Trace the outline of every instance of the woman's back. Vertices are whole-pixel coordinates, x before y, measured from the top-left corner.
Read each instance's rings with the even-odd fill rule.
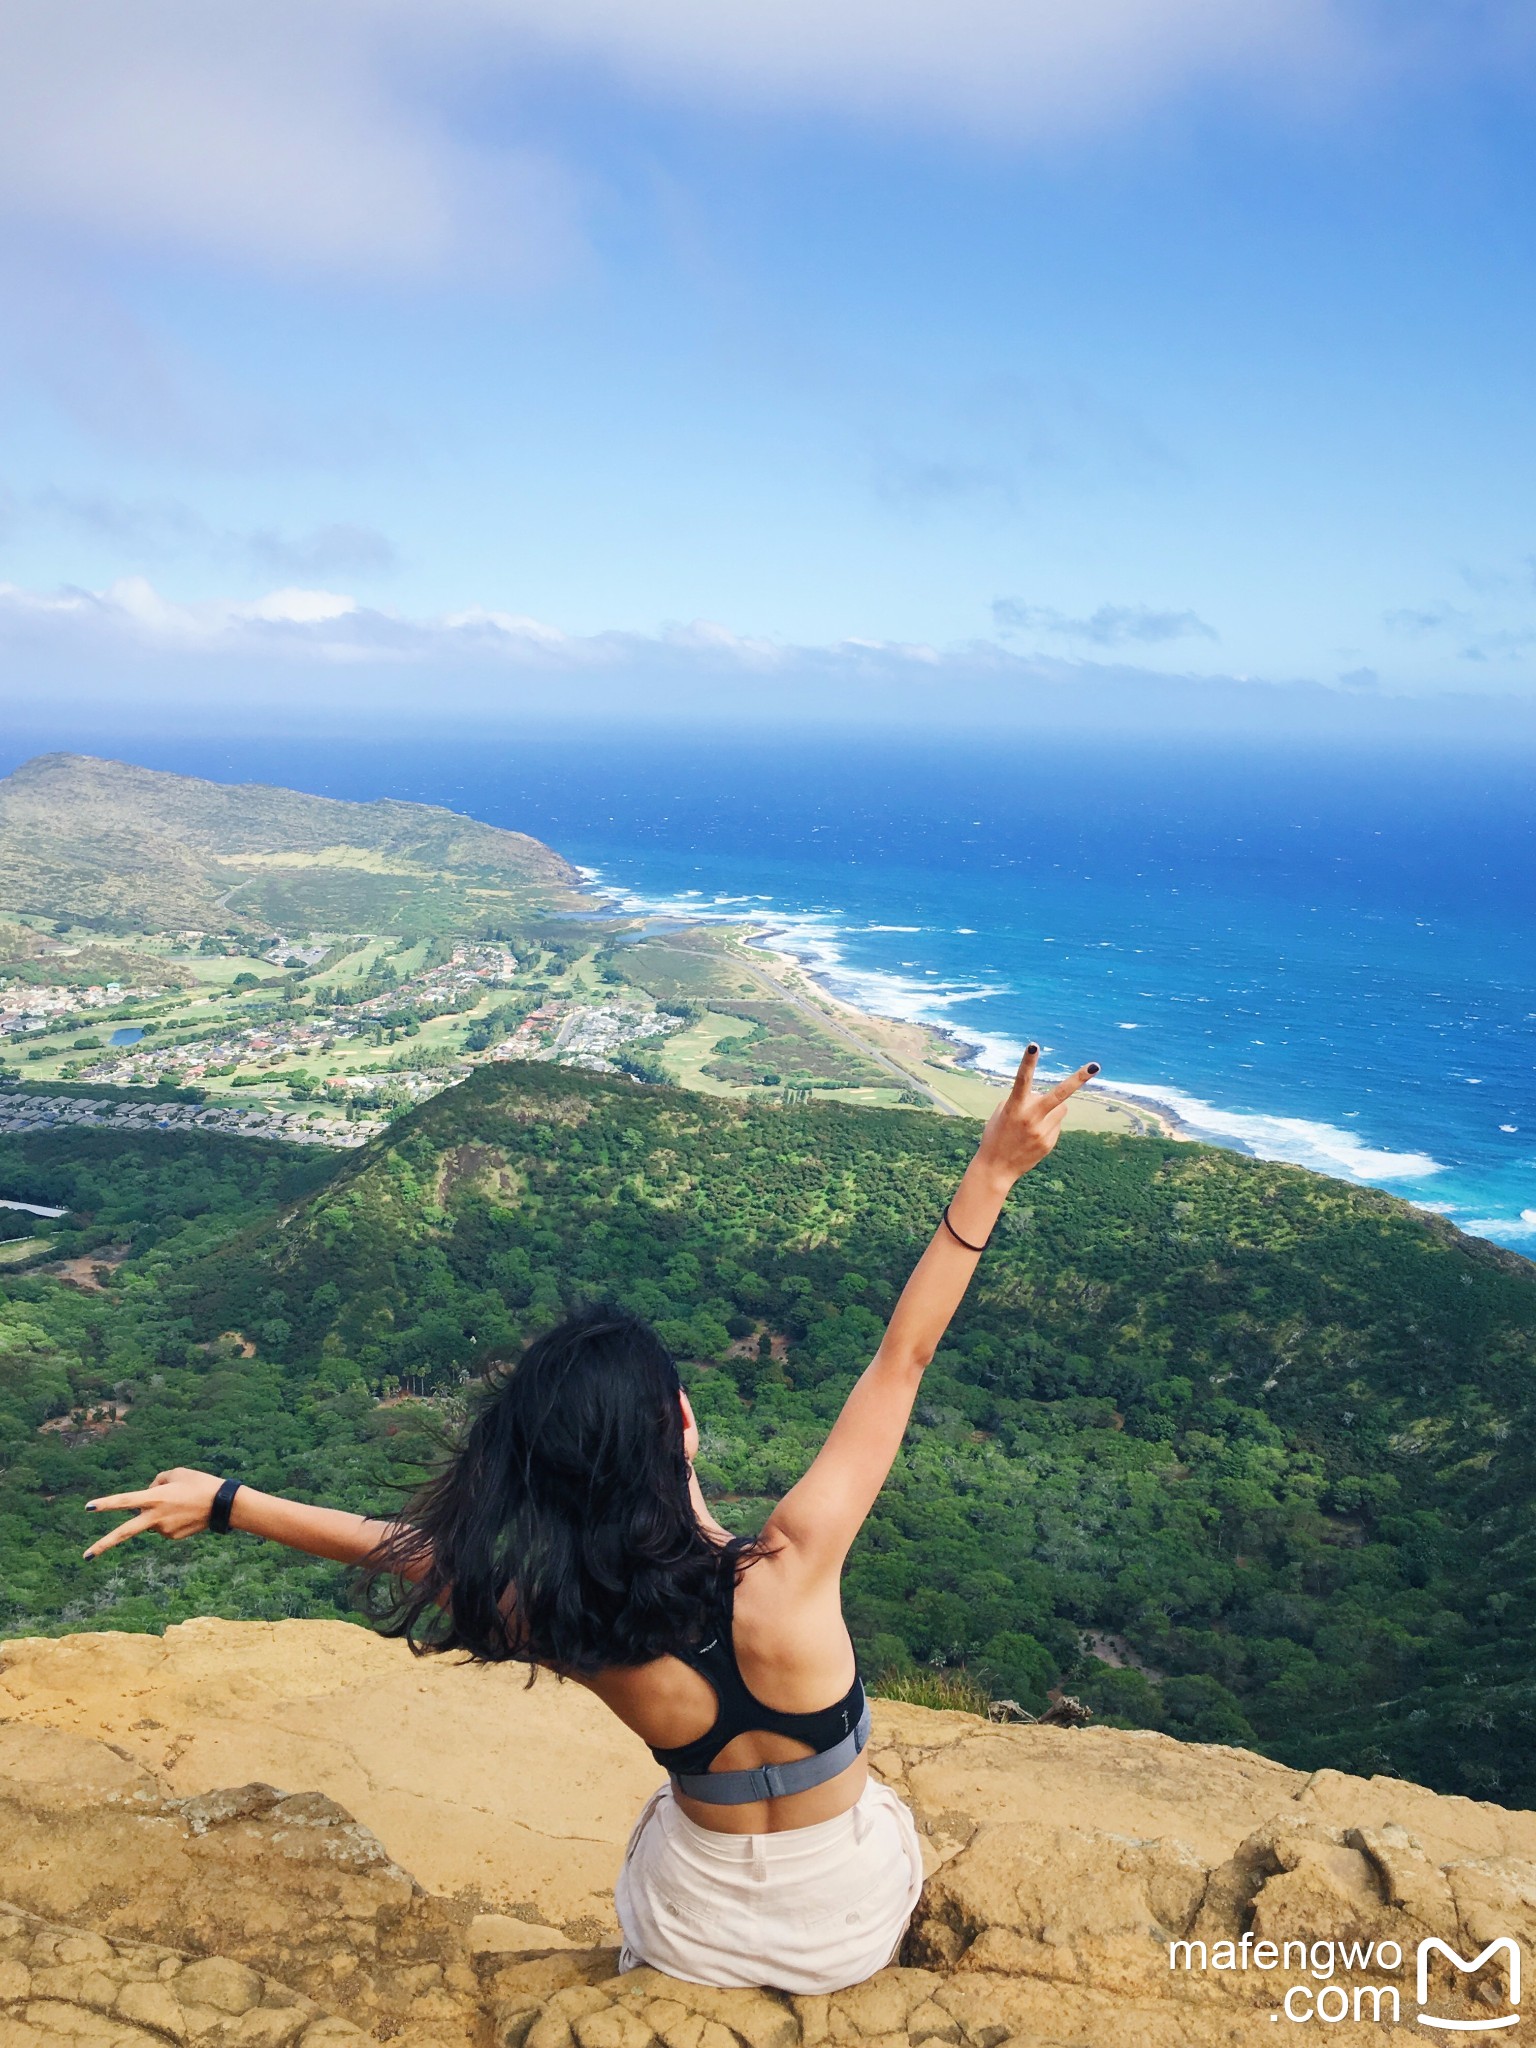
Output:
[[[731,1599],[700,1620],[704,1628],[728,1627],[735,1664],[748,1693],[773,1715],[816,1715],[847,1698],[856,1678],[854,1653],[842,1615],[836,1575],[808,1573],[790,1545],[781,1543],[759,1555],[742,1570]],[[609,1669],[582,1681],[655,1751],[679,1750],[699,1742],[715,1727],[722,1703],[716,1686],[704,1672],[679,1656],[665,1656],[645,1665]],[[857,1801],[868,1773],[861,1753],[835,1776],[803,1792],[730,1805],[702,1801],[679,1789],[678,1803],[698,1824],[733,1834],[771,1833],[812,1824],[843,1813]],[[813,1755],[813,1744],[767,1728],[750,1727],[732,1736],[707,1765],[712,1773],[748,1771]],[[706,1526],[727,1542],[727,1533],[706,1516]]]

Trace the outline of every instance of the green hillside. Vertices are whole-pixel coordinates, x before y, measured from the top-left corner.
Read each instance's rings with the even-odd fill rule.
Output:
[[[182,929],[371,931],[404,934],[478,930],[510,921],[534,908],[574,907],[575,873],[561,857],[527,835],[494,828],[439,808],[401,802],[351,803],[258,785],[225,785],[83,756],[55,754],[34,758],[0,781],[0,909],[120,933]]]
[[[1110,1716],[1208,1740],[1252,1741],[1293,1763],[1391,1771],[1509,1803],[1536,1800],[1527,1645],[1536,1602],[1530,1435],[1536,1268],[1377,1195],[1298,1171],[1170,1141],[1071,1135],[1016,1194],[973,1296],[931,1372],[901,1462],[849,1566],[849,1616],[872,1673],[945,1667],[1037,1709],[1059,1681]],[[458,1406],[465,1376],[579,1299],[612,1295],[654,1318],[680,1356],[705,1429],[700,1472],[724,1519],[748,1527],[797,1476],[873,1346],[895,1293],[967,1154],[975,1127],[915,1111],[751,1105],[542,1066],[483,1068],[338,1165],[215,1140],[31,1135],[0,1140],[0,1190],[77,1211],[57,1248],[130,1247],[102,1290],[83,1294],[36,1268],[5,1280],[0,1318],[0,1573],[4,1628],[158,1624],[186,1613],[331,1612],[346,1596],[338,1573],[242,1542],[129,1550],[104,1570],[78,1564],[88,1492],[184,1458],[355,1505],[379,1504]]]
[[[85,989],[113,982],[129,985],[152,980],[166,987],[188,986],[194,977],[182,964],[113,944],[85,943],[67,946],[45,938],[32,928],[0,918],[0,981],[11,981],[23,989],[29,985],[51,985]]]

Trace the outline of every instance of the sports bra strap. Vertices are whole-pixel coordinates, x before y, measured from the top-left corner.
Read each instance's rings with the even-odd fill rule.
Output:
[[[755,1697],[741,1675],[733,1640],[735,1578],[729,1554],[706,1619],[707,1640],[673,1653],[704,1677],[716,1695],[716,1716],[709,1729],[691,1742],[670,1747],[652,1746],[652,1753],[681,1791],[703,1802],[738,1805],[804,1790],[831,1779],[853,1762],[868,1741],[870,1713],[858,1674],[842,1699],[809,1713],[773,1709]],[[714,1771],[710,1767],[735,1737],[750,1732],[773,1733],[804,1744],[812,1755],[747,1771]]]
[[[673,1788],[701,1802],[722,1805],[740,1805],[799,1793],[831,1780],[851,1765],[867,1744],[872,1721],[867,1700],[856,1727],[831,1748],[810,1756],[748,1770],[679,1774],[672,1774]]]

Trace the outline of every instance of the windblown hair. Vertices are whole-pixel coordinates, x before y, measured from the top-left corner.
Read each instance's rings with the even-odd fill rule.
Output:
[[[576,1314],[536,1340],[515,1360],[489,1370],[464,1436],[440,1473],[417,1495],[364,1566],[371,1605],[386,1633],[405,1636],[417,1651],[459,1650],[482,1662],[521,1661],[577,1676],[648,1661],[695,1640],[709,1608],[754,1545],[714,1543],[699,1525],[690,1497],[677,1369],[658,1335],[642,1320],[610,1307]]]

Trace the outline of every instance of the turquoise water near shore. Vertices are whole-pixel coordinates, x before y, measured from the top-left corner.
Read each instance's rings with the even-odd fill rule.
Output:
[[[135,745],[131,759],[223,779],[259,779],[356,799],[389,796],[441,803],[545,838],[629,904],[756,921],[853,1002],[949,1027],[990,1067],[1005,1068],[1027,1036],[1040,1037],[1050,1065],[1099,1058],[1108,1083],[1172,1105],[1197,1134],[1392,1190],[1519,1249],[1536,1250],[1536,785],[1529,760],[1199,747],[886,738],[542,732],[392,743]]]

